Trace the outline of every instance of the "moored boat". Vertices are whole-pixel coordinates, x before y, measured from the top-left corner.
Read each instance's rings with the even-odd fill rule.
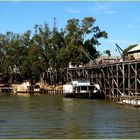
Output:
[[[125,105],[128,105],[136,107],[140,107],[140,96],[131,96],[125,95],[127,96],[120,96],[119,102],[117,102],[117,103]]]
[[[104,96],[101,92],[99,84],[91,84],[91,83],[89,79],[75,79],[77,80],[73,80],[69,83],[65,83],[67,84],[63,85],[63,90],[65,98],[66,97],[84,98],[104,98]]]

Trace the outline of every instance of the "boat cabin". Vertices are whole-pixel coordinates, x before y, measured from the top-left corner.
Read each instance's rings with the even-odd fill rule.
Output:
[[[71,95],[69,96],[73,95],[75,96],[77,95],[88,96],[88,97],[92,95],[93,94],[100,93],[100,86],[97,84],[91,84],[90,80],[88,79],[78,79],[71,81],[71,83],[68,83],[64,85],[63,86],[63,90],[65,95],[67,96]]]

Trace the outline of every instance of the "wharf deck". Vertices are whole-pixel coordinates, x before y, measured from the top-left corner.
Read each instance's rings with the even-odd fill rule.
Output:
[[[66,82],[70,81],[74,79],[82,78],[86,78],[90,79],[91,83],[94,84],[99,84],[102,91],[105,96],[113,99],[126,95],[127,96],[134,96],[139,93],[140,93],[140,59],[136,59],[138,60],[132,60],[120,62],[105,63],[96,65],[88,66],[84,66],[69,68],[64,69],[59,72],[50,71],[46,72],[46,79],[52,83],[57,80],[61,80],[61,82]]]
[[[0,87],[0,93],[8,93],[14,90],[13,89],[12,87],[11,87]]]

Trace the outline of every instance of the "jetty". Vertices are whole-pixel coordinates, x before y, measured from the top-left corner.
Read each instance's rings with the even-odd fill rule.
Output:
[[[95,65],[87,66],[71,67],[64,69],[60,72],[63,73],[63,74],[61,78],[63,80],[62,83],[63,83],[66,81],[70,81],[74,79],[85,78],[90,79],[91,83],[94,84],[99,84],[100,88],[101,88],[101,92],[105,95],[105,99],[109,99],[118,102],[122,99],[121,98],[129,99],[130,97],[137,98],[140,100],[139,96],[140,98],[140,59],[135,59],[137,60],[133,60],[119,61],[99,64]],[[58,78],[57,77],[58,74],[60,76],[57,72],[57,76],[54,72],[51,73],[51,71],[46,71],[46,78],[51,82],[49,83],[53,83],[52,78],[53,76],[53,80]]]
[[[61,68],[56,70],[54,69],[50,69],[46,70],[43,74],[43,78],[45,83],[48,83],[48,85],[55,85],[56,88],[59,84],[61,87],[59,90],[55,88],[53,88],[43,87],[45,95],[46,94],[57,94],[59,93],[63,94],[63,91],[62,86],[66,83],[75,79],[85,78],[90,79],[90,83],[93,85],[98,84],[105,98],[105,99],[109,99],[123,104],[131,104],[135,106],[139,106],[140,104],[140,54],[140,45],[134,49],[130,50],[130,55],[131,59],[125,59],[122,56],[123,60],[119,58],[108,57],[104,58],[104,61],[100,62],[100,61],[88,65],[84,65],[74,66],[70,63],[69,67],[63,69]],[[136,48],[139,48],[137,52]]]
[[[131,60],[119,62],[102,63],[102,64],[95,65],[89,66],[71,67],[63,69],[60,73],[58,72],[52,71],[52,74],[50,71],[46,71],[46,80],[53,84],[51,85],[55,85],[54,81],[59,78],[62,84],[68,81],[70,81],[74,79],[85,78],[90,79],[91,84],[97,84],[100,86],[101,92],[105,95],[105,99],[109,99],[120,103],[125,104],[129,103],[135,106],[139,106],[140,102],[140,59],[135,59],[137,60]],[[62,95],[63,93],[62,87],[60,90],[59,90],[55,88],[48,89],[46,86],[44,94],[59,94],[59,91]],[[0,89],[1,91],[6,90],[12,91],[12,88],[1,85]],[[52,80],[51,82],[52,78],[53,76],[53,82]]]
[[[13,91],[13,89],[10,84],[0,84],[0,93],[8,93]]]
[[[109,63],[91,66],[90,67],[86,67],[68,68],[67,71],[67,80],[69,80],[75,78],[75,77],[78,78],[83,77],[92,79],[91,80],[91,82],[95,83],[100,85],[101,89],[105,96],[107,98],[116,99],[114,100],[118,99],[119,96],[138,96],[140,92],[140,60],[131,60],[127,61],[113,63]]]
[[[55,88],[48,89],[47,87],[43,88],[45,89],[44,94],[59,94],[59,91],[62,95],[63,93],[62,87],[63,83],[70,81],[74,79],[85,78],[90,79],[91,84],[97,84],[100,86],[101,92],[105,95],[105,99],[109,99],[123,104],[129,102],[134,105],[139,105],[140,99],[140,59],[135,59],[137,60],[130,60],[115,62],[113,62],[98,64],[88,66],[70,67],[63,69],[60,70],[62,71],[46,71],[46,75],[45,75],[48,83],[52,83],[52,85],[53,85],[57,84],[53,82],[59,79],[61,82],[61,87],[59,90]],[[12,91],[12,88],[9,86],[0,85],[0,91],[9,90],[7,91]],[[130,102],[130,98],[131,96],[131,100]]]

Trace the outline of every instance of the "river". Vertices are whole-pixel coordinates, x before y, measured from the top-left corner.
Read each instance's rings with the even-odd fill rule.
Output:
[[[55,138],[74,139],[72,138],[79,139],[85,138],[87,139],[102,138],[100,139],[117,138],[140,138],[140,108],[130,107],[117,104],[113,102],[101,100],[87,99],[77,99],[65,98],[61,95],[38,95],[26,96],[6,95],[8,96],[1,95],[0,98],[0,138],[45,138],[49,139],[50,138],[57,139]]]

